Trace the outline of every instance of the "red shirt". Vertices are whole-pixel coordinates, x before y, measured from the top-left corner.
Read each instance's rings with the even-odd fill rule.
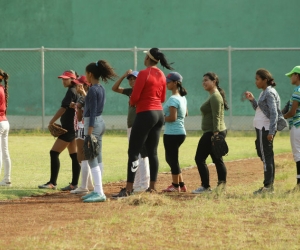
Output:
[[[163,72],[159,69],[155,67],[149,67],[144,70],[140,71],[135,82],[132,94],[130,98],[130,106],[136,106],[136,114],[143,111],[154,110],[162,110],[162,104],[166,98],[166,78]]]
[[[7,120],[6,115],[6,101],[5,97],[4,88],[1,84],[0,86],[0,123],[1,121],[5,121]]]

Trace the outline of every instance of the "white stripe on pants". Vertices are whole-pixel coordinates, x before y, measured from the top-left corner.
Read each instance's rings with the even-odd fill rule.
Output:
[[[300,127],[297,128],[294,126],[293,125],[290,131],[290,141],[292,149],[293,157],[295,162],[296,162],[300,161]]]
[[[4,181],[9,182],[11,181],[11,161],[8,148],[8,135],[10,126],[8,121],[4,121],[0,122],[0,174],[1,172],[2,164],[4,168]]]

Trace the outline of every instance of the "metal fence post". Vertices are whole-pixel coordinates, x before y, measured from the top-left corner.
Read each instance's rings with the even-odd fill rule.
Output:
[[[233,128],[232,127],[232,60],[231,56],[232,48],[230,45],[228,48],[228,77],[229,97],[229,129]]]
[[[45,79],[44,77],[45,73],[44,56],[44,54],[45,50],[43,46],[41,48],[41,74],[42,90],[42,130],[45,130],[45,85],[44,87],[45,83],[44,81]]]
[[[136,46],[135,46],[133,51],[134,53],[134,69],[136,72],[137,68],[137,62],[138,64],[137,57],[137,53],[138,51]]]

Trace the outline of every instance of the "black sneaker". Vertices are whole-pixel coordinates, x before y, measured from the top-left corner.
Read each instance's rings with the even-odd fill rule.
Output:
[[[43,189],[54,189],[54,191],[57,187],[57,186],[52,184],[51,182],[47,182],[47,183],[40,185],[38,185],[38,188]]]
[[[132,190],[131,192],[130,192],[125,189],[127,188],[121,188],[120,192],[117,194],[112,195],[112,198],[118,199],[121,198],[125,198],[133,194]]]
[[[152,189],[149,187],[145,192],[153,193],[157,193],[157,190],[156,189]]]
[[[274,193],[274,188],[272,187],[261,187],[261,188],[253,192],[254,195],[259,194],[263,194],[267,193],[271,194]]]
[[[79,187],[76,185],[72,185],[70,182],[69,185],[65,186],[67,187],[61,188],[61,191],[69,191],[77,189]]]

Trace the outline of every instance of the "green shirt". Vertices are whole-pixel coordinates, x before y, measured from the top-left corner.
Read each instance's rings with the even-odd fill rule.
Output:
[[[226,128],[224,120],[224,106],[223,99],[218,90],[211,95],[209,96],[208,100],[204,102],[202,106],[201,105],[200,110],[202,114],[202,129],[204,133],[207,132],[218,132],[226,130]]]

